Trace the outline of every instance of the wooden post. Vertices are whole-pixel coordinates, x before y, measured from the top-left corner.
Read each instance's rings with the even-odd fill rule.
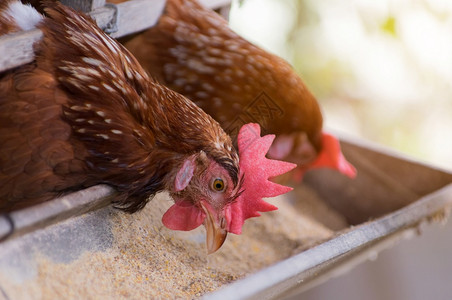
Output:
[[[229,20],[230,7],[229,5],[221,7],[217,10],[220,15],[222,16],[227,20]]]
[[[120,12],[118,23],[118,31],[111,34],[112,37],[116,38],[152,27],[156,24],[164,8],[166,1],[164,0],[136,0],[134,1],[129,1],[117,4],[117,6]]]
[[[61,0],[61,4],[62,3],[75,9],[86,13],[91,11],[99,7],[104,6],[106,1],[104,0]]]
[[[231,0],[199,0],[200,3],[205,6],[209,8],[213,9],[217,12],[227,20],[229,20],[229,15],[231,3]]]

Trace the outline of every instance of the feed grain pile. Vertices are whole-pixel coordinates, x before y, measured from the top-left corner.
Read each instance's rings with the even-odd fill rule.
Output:
[[[94,232],[108,229],[111,239],[105,247],[88,247],[73,254],[71,249],[67,249],[62,252],[63,259],[56,259],[52,253],[58,250],[58,246],[36,249],[33,254],[34,272],[28,278],[17,280],[1,276],[2,287],[10,299],[60,299],[108,299],[117,298],[140,299],[154,299],[195,298],[218,289],[222,286],[277,262],[332,237],[336,231],[347,226],[342,217],[323,204],[309,188],[305,187],[291,193],[292,199],[281,197],[269,200],[280,208],[278,211],[262,214],[262,217],[248,220],[244,226],[242,235],[229,234],[225,243],[221,249],[212,255],[207,255],[204,243],[204,227],[190,232],[179,232],[166,229],[161,222],[161,217],[172,202],[166,194],[160,194],[141,211],[132,215],[126,214],[111,208],[103,208],[101,214],[105,220],[105,228],[94,228]],[[84,243],[84,234],[76,230],[63,233],[74,248]],[[99,211],[90,216],[80,216],[75,222],[86,222],[90,218],[99,218]],[[62,237],[62,233],[57,233],[47,243],[53,243]],[[100,237],[91,237],[97,243]],[[58,224],[53,226],[65,226]]]

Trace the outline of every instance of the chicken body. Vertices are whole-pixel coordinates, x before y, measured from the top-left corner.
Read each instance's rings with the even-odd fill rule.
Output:
[[[18,28],[25,22],[31,27],[37,27],[43,31],[43,39],[36,44],[36,61],[0,75],[0,211],[9,211],[47,200],[71,191],[102,183],[113,186],[118,192],[116,204],[126,211],[134,212],[142,208],[152,196],[167,189],[176,201],[185,201],[198,210],[197,225],[205,219],[205,225],[213,231],[213,241],[208,241],[210,253],[219,248],[226,237],[224,208],[235,199],[240,189],[238,156],[230,138],[214,120],[188,99],[159,84],[147,75],[132,55],[119,44],[107,36],[88,18],[60,4],[46,2],[48,19],[16,1],[6,1],[0,8],[0,35]],[[16,19],[28,15],[34,18]]]
[[[271,157],[290,161],[298,164],[302,170],[312,167],[315,159],[323,152],[329,152],[324,156],[332,159],[324,164],[336,168],[350,176],[355,173],[351,166],[343,159],[337,140],[330,136],[326,137],[322,131],[322,116],[318,103],[301,79],[286,61],[255,46],[232,31],[222,17],[201,5],[195,0],[168,0],[165,10],[157,25],[146,31],[125,41],[125,45],[152,75],[172,89],[188,97],[220,123],[233,138],[242,124],[250,122],[260,123],[264,132],[278,135],[269,153]]]

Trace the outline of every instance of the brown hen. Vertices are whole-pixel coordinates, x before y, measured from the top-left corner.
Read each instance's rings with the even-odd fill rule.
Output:
[[[132,55],[119,44],[102,32],[89,18],[57,3],[45,2],[48,18],[44,18],[32,8],[14,0],[3,2],[0,6],[0,34],[37,27],[43,31],[43,39],[36,44],[36,61],[0,75],[0,211],[6,212],[41,202],[78,189],[102,183],[110,185],[117,190],[116,205],[129,212],[140,210],[157,192],[168,190],[173,198],[188,203],[197,211],[197,219],[191,223],[198,226],[204,221],[209,233],[208,249],[211,253],[220,247],[226,236],[228,224],[234,216],[226,216],[224,210],[240,193],[239,163],[237,153],[230,139],[217,122],[186,98],[159,84],[147,75]]]
[[[125,41],[125,45],[137,58],[146,70],[172,89],[188,97],[220,123],[224,129],[234,137],[242,124],[250,122],[258,122],[265,132],[278,135],[269,152],[269,156],[290,161],[299,164],[299,176],[307,169],[324,166],[334,168],[347,175],[353,177],[356,171],[345,159],[341,153],[338,141],[332,136],[322,132],[322,114],[315,98],[289,64],[281,58],[269,53],[247,41],[231,30],[225,20],[213,11],[203,7],[195,0],[168,0],[164,12],[156,26]]]

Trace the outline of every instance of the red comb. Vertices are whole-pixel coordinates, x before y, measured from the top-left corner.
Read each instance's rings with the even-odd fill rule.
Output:
[[[291,163],[275,160],[268,159],[265,157],[275,137],[274,135],[260,136],[260,125],[252,123],[245,125],[240,129],[238,137],[238,145],[240,161],[240,176],[244,176],[244,181],[242,187],[244,191],[227,210],[228,227],[228,231],[236,234],[240,234],[245,220],[252,217],[260,216],[260,212],[272,211],[278,208],[262,200],[263,197],[274,197],[289,192],[292,188],[274,183],[267,179],[286,173],[297,166]]]
[[[356,177],[357,171],[355,167],[350,163],[346,159],[343,154],[341,150],[340,144],[337,138],[330,134],[323,132],[322,135],[322,149],[315,160],[310,164],[303,168],[299,168],[295,171],[293,175],[293,179],[298,182],[302,180],[305,172],[312,169],[323,168],[329,168],[334,169],[347,176],[353,179]]]
[[[347,161],[345,157],[343,156],[339,142],[335,137],[327,133],[322,133],[322,150],[319,154],[317,158],[309,167],[311,169],[317,168],[326,167],[332,168],[337,170],[341,173],[351,178],[355,177],[357,172],[355,167]]]

